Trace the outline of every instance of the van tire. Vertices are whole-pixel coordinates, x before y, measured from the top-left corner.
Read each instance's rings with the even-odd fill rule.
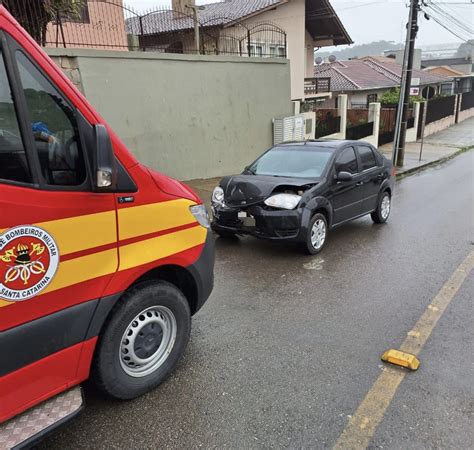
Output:
[[[114,308],[99,337],[92,368],[93,380],[100,390],[115,398],[125,400],[132,399],[144,394],[161,384],[171,373],[184,353],[190,337],[191,325],[191,314],[189,305],[183,293],[173,284],[163,281],[148,281],[139,284],[125,293]],[[137,365],[134,361],[148,361],[152,361]],[[126,336],[132,336],[129,341]]]

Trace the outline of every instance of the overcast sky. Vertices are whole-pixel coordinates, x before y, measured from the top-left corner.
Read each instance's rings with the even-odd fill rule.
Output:
[[[358,44],[381,40],[392,40],[396,42],[404,41],[405,26],[408,16],[407,1],[403,0],[350,0],[330,0],[354,42]],[[432,20],[428,21],[421,17],[420,29],[416,45],[422,46],[442,43],[461,42],[459,38],[455,37]],[[464,23],[473,28],[474,10],[473,0],[433,0],[455,17],[464,18]],[[171,0],[127,0],[123,2],[140,10],[163,5],[171,5]],[[197,0],[197,4],[211,3],[213,0]]]

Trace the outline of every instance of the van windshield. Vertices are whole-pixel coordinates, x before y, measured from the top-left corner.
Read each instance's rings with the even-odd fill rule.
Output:
[[[255,175],[266,175],[284,177],[307,178],[319,178],[323,173],[333,152],[331,148],[311,146],[290,146],[275,146],[264,154],[248,168],[248,171]]]

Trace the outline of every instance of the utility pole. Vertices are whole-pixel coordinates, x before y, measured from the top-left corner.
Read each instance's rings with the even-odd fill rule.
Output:
[[[188,8],[192,9],[193,13],[194,27],[194,38],[195,42],[196,54],[199,55],[200,53],[200,33],[198,15],[198,10],[200,9],[204,9],[200,6],[192,5],[186,5],[186,8]]]
[[[393,157],[393,163],[400,167],[403,166],[406,138],[407,125],[410,100],[410,92],[412,79],[414,52],[415,42],[418,30],[418,22],[419,0],[410,0],[410,6],[409,21],[407,25],[407,37],[404,56],[404,64],[401,83],[400,96],[395,134]]]

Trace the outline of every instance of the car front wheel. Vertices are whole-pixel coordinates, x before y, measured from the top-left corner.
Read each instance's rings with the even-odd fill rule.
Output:
[[[131,399],[139,396],[158,386],[173,370],[184,352],[190,337],[191,319],[189,304],[181,291],[172,284],[162,281],[143,282],[125,293],[112,312],[111,317],[100,336],[93,364],[93,378],[99,388],[113,397],[120,399]]]
[[[320,213],[316,213],[312,218],[309,224],[308,228],[306,241],[304,247],[307,253],[313,255],[319,253],[323,248],[327,238],[328,228],[327,221],[324,215]]]
[[[385,191],[381,196],[378,203],[377,208],[375,211],[371,213],[372,220],[376,223],[385,223],[388,219],[390,214],[391,208],[391,197],[389,192]]]

